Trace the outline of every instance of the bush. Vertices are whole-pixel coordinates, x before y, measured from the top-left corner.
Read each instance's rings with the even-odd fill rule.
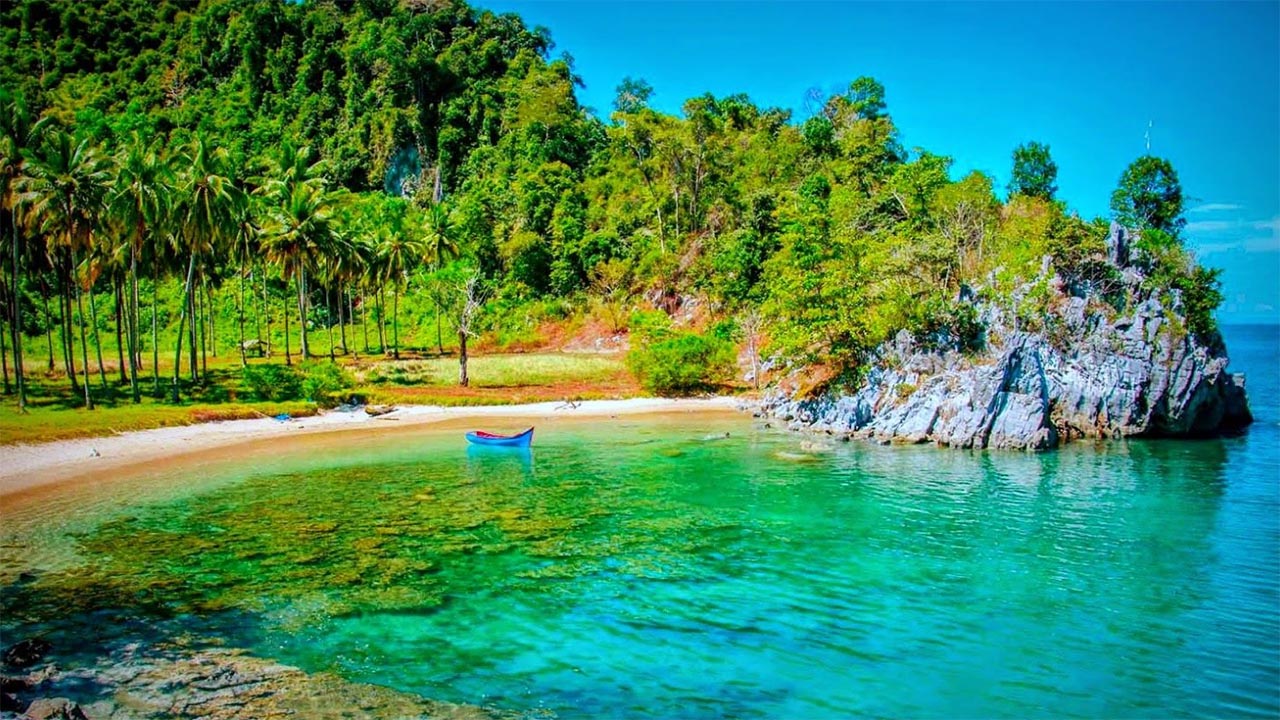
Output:
[[[300,399],[302,392],[302,378],[293,367],[276,364],[264,364],[262,365],[250,365],[244,368],[242,374],[242,383],[246,392],[258,400],[278,402]]]
[[[337,365],[331,362],[320,362],[304,366],[301,387],[304,399],[326,406],[337,404],[339,394],[351,386],[352,382],[350,376]]]
[[[910,314],[908,330],[923,347],[932,350],[956,349],[962,352],[978,351],[983,348],[985,327],[978,317],[975,307],[969,302],[950,302],[938,297],[934,297],[918,305]]]
[[[732,377],[734,370],[735,356],[733,344],[720,339],[689,332],[676,332],[661,340],[634,345],[628,356],[628,364],[646,390],[659,395],[686,395],[710,389]]]

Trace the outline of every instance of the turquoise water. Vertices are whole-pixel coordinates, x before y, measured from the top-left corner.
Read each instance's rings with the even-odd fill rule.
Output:
[[[1275,717],[1280,710],[1280,344],[1275,328],[1227,328],[1235,367],[1247,371],[1256,424],[1244,438],[1077,444],[1051,454],[985,453],[855,443],[820,446],[741,417],[627,418],[543,426],[532,454],[467,451],[456,432],[405,434],[279,457],[269,465],[220,469],[190,494],[109,511],[71,533],[40,535],[40,544],[69,543],[75,558],[13,580],[0,592],[4,636],[44,631],[87,657],[133,639],[190,631],[304,667],[447,700],[572,717],[1135,717],[1206,716]]]

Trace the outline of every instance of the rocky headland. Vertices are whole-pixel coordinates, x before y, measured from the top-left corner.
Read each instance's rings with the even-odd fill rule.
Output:
[[[1011,303],[985,298],[981,288],[966,289],[957,300],[972,304],[983,330],[979,349],[962,352],[945,338],[918,339],[905,332],[876,349],[857,383],[827,385],[817,392],[803,392],[804,383],[793,377],[782,381],[763,397],[756,412],[787,422],[790,428],[883,442],[928,443],[960,448],[1049,449],[1078,438],[1199,437],[1236,433],[1252,422],[1242,376],[1230,374],[1225,346],[1216,331],[1200,338],[1189,330],[1179,291],[1148,291],[1125,229],[1113,224],[1107,242],[1108,260],[1117,281],[1105,291],[1058,276],[1046,261],[1039,279],[1015,293]],[[1045,308],[1036,322],[1027,322],[1017,306],[1037,286]]]

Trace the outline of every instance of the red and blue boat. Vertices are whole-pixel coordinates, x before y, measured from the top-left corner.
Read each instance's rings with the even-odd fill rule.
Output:
[[[530,447],[535,429],[531,427],[520,433],[512,435],[502,435],[479,430],[466,433],[466,439],[471,443],[476,445],[496,447]]]

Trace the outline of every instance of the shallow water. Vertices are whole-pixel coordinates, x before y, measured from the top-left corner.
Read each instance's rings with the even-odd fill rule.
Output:
[[[20,525],[5,521],[0,630],[6,638],[47,631],[71,664],[126,642],[189,631],[292,664],[442,699],[578,717],[1119,716],[1275,716],[1280,710],[1280,354],[1275,329],[1228,328],[1235,368],[1247,370],[1257,425],[1242,439],[1078,444],[1050,454],[981,453],[837,443],[822,447],[740,417],[625,418],[541,425],[533,453],[467,450],[456,431],[427,430],[286,450],[268,462],[212,465],[182,476],[43,504]]]

